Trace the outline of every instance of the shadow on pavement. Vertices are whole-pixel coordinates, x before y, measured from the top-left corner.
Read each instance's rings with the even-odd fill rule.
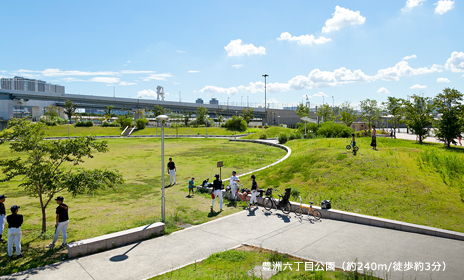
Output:
[[[139,242],[137,243],[127,251],[120,255],[117,255],[110,258],[109,260],[113,262],[118,262],[123,261],[127,259],[128,259],[127,253],[129,252],[142,243],[143,242]]]

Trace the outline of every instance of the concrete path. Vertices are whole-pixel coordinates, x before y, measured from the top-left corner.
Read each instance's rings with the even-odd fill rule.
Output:
[[[414,134],[402,133],[396,133],[397,140],[398,139],[402,139],[407,140],[418,141],[417,138],[418,137]],[[444,144],[442,141],[440,141],[435,137],[430,136],[423,140],[423,142],[439,143]],[[458,144],[459,145],[458,139],[455,139]],[[464,142],[463,140],[462,142]],[[452,146],[454,146],[453,144]]]
[[[323,220],[316,222],[296,218],[293,213],[287,216],[275,211],[269,213],[261,207],[255,211],[244,211],[200,225],[188,228],[169,235],[145,241],[112,250],[51,265],[0,278],[1,279],[82,279],[145,279],[203,259],[214,253],[229,249],[243,244],[247,244],[274,250],[321,262],[334,262],[337,267],[347,266],[347,262],[357,261],[377,267],[375,271],[376,275],[384,277],[388,274],[388,279],[464,279],[464,242],[460,241],[368,226],[332,220]],[[415,271],[414,262],[423,263],[423,271]],[[403,271],[405,262],[411,262],[414,268]],[[440,271],[431,271],[437,269],[436,261],[441,265]],[[296,270],[297,263],[291,265]],[[443,272],[443,264],[447,265]]]

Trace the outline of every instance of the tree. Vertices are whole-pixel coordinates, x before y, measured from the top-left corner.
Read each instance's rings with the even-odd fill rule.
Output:
[[[247,125],[251,122],[254,118],[253,108],[247,108],[242,110],[242,116],[245,121],[246,121]]]
[[[178,127],[180,126],[179,122],[181,121],[182,117],[182,115],[180,114],[175,113],[171,113],[170,118],[170,119],[172,123],[171,127],[175,127],[176,129],[176,137],[178,134]]]
[[[221,125],[223,121],[224,123],[224,116],[222,114],[226,109],[227,108],[223,108],[218,111],[214,110],[214,113],[217,117],[219,125],[220,128]]]
[[[54,141],[43,141],[45,134],[42,123],[32,123],[23,119],[13,119],[8,124],[9,129],[0,133],[1,145],[9,140],[11,153],[18,155],[15,159],[0,159],[0,166],[3,170],[4,177],[0,179],[1,183],[20,176],[22,180],[19,186],[25,189],[29,196],[39,197],[42,215],[42,233],[46,233],[46,208],[56,193],[66,190],[74,196],[85,192],[91,193],[98,189],[111,188],[124,182],[122,176],[116,171],[98,169],[90,170],[70,168],[66,163],[71,163],[74,167],[84,162],[83,157],[93,158],[92,152],[108,152],[107,141],[97,142],[94,137],[84,137]]]
[[[324,104],[320,106],[316,112],[316,114],[319,118],[321,120],[324,122],[333,121],[335,120],[335,116],[333,111],[331,107],[328,104]]]
[[[206,124],[206,116],[208,112],[207,108],[199,106],[196,113],[197,114],[196,123],[197,125],[201,125]]]
[[[111,112],[114,107],[115,106],[105,106],[105,120],[109,120],[113,117],[116,115],[111,113]]]
[[[301,118],[307,116],[309,116],[309,108],[302,103],[300,103],[297,105],[296,114]]]
[[[411,98],[413,102],[409,101],[405,101],[405,111],[406,123],[413,133],[419,137],[419,144],[426,138],[430,129],[429,127],[433,124],[433,114],[434,106],[432,102],[431,98],[421,97],[417,95],[413,95]]]
[[[396,140],[396,129],[403,123],[403,119],[405,111],[405,109],[403,105],[404,104],[404,100],[400,98],[390,97],[389,96],[387,102],[383,102],[382,105],[383,105],[386,112],[391,115],[390,119],[388,120],[392,125],[394,132],[394,136]]]
[[[348,101],[344,101],[339,108],[339,112],[338,117],[342,123],[343,122],[346,126],[350,127],[352,123],[356,120],[357,116],[357,114],[354,109]]]
[[[444,142],[446,146],[450,147],[451,143],[458,144],[454,139],[460,136],[461,131],[463,123],[463,119],[460,117],[463,111],[463,107],[461,103],[463,99],[463,94],[455,89],[445,88],[442,93],[439,93],[434,99],[434,104],[437,110],[437,112],[441,114],[440,118],[437,122],[437,130],[435,134],[439,140]]]
[[[184,120],[183,120],[186,127],[188,126],[188,123],[190,119],[191,118],[193,113],[190,111],[184,111],[183,118],[184,116]]]
[[[64,112],[68,117],[69,122],[71,122],[73,116],[77,108],[77,104],[69,100],[66,100],[64,106]]]
[[[360,102],[361,110],[361,116],[364,122],[366,122],[369,129],[369,131],[372,126],[372,125],[380,119],[380,109],[377,104],[377,102],[378,101],[374,100],[367,99]]]
[[[165,115],[170,112],[169,111],[169,110],[165,108],[158,105],[155,105],[154,108],[154,115],[155,117],[161,115]]]
[[[225,126],[227,130],[235,131],[239,131],[241,132],[246,131],[247,127],[247,124],[245,120],[241,117],[237,116],[233,116],[232,118],[226,121]]]
[[[59,116],[58,112],[58,108],[55,106],[51,104],[50,105],[45,107],[45,111],[44,114],[48,119],[48,120],[52,121],[53,120]]]

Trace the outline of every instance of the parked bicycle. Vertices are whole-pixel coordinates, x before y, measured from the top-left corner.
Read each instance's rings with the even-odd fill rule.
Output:
[[[356,145],[352,146],[351,144],[353,143],[351,143],[345,147],[347,148],[345,149],[349,150],[353,149],[353,151],[357,152],[359,149],[360,148]]]
[[[273,208],[276,208],[276,210],[280,209],[285,214],[289,214],[291,210],[291,205],[289,201],[291,190],[291,188],[289,188],[285,189],[285,194],[281,195],[279,195],[279,200],[277,200],[273,197],[272,193],[273,191],[277,191],[276,189],[268,188],[265,194],[266,196],[264,199],[263,204],[264,208],[269,211]]]
[[[302,205],[303,200],[302,200],[301,196],[299,196],[300,200],[300,207],[295,212],[296,216],[300,217],[303,213],[305,210],[303,209],[307,209],[308,215],[308,219],[311,215],[315,220],[320,220],[322,217],[322,213],[318,210],[313,208],[312,206],[314,202],[310,201],[309,200],[310,206],[308,207]]]
[[[251,197],[248,197],[248,194],[252,193],[249,190],[245,189],[241,189],[241,191],[240,192],[240,187],[243,187],[243,185],[237,185],[237,189],[233,200],[232,201],[235,207],[237,204],[237,202],[242,201],[246,201],[248,205]]]

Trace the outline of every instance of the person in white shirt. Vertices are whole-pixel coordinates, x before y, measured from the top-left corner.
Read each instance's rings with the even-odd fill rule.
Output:
[[[239,178],[236,175],[236,171],[232,171],[232,175],[230,179],[229,180],[229,184],[231,188],[231,195],[232,201],[235,197],[235,196],[237,189],[238,182],[240,182]]]

